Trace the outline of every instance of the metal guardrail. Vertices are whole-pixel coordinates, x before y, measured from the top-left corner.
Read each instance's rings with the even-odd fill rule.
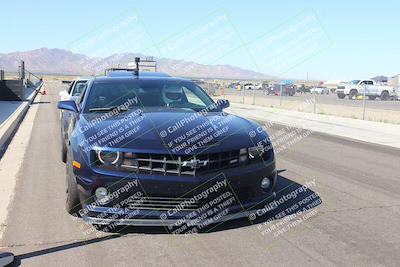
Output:
[[[41,82],[37,88],[36,87],[35,92],[33,96],[29,101],[29,105],[31,105],[39,92],[40,92],[41,89],[44,84],[44,83],[42,80]]]
[[[41,80],[41,77],[38,76],[31,72],[27,70],[25,71],[26,73],[27,78],[28,76],[28,80],[31,80],[35,78],[35,79],[40,80]]]

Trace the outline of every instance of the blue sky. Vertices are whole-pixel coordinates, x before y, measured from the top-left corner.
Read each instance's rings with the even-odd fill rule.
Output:
[[[105,49],[105,40],[95,48],[104,47],[101,49],[87,48],[78,52],[95,56],[105,55],[109,52],[143,52],[150,55],[178,58],[183,57],[187,59],[209,64],[230,64],[270,74],[295,78],[305,78],[307,71],[311,79],[326,79],[337,78],[346,79],[368,77],[379,75],[392,75],[400,73],[400,24],[398,20],[400,5],[397,1],[381,1],[373,3],[368,1],[240,1],[224,0],[180,1],[176,0],[164,1],[117,1],[89,1],[62,1],[8,1],[1,3],[2,11],[0,18],[2,37],[0,44],[0,53],[29,50],[43,47],[72,49],[77,42],[87,42],[119,21],[133,14],[138,16],[144,42],[139,45],[130,43],[133,39],[121,40],[124,46],[113,45],[114,50]],[[276,37],[286,29],[301,23],[307,17],[313,16],[313,22],[300,31],[272,44],[268,42],[269,38]],[[189,38],[193,32],[222,15],[226,20],[204,36],[214,36],[215,40],[203,37]],[[179,37],[184,42],[185,51],[175,47],[175,51],[169,49]],[[312,28],[317,31],[320,36],[307,43],[312,38],[303,34]],[[217,32],[224,32],[226,39]],[[269,44],[260,47],[260,43]],[[311,48],[305,52],[306,46]]]

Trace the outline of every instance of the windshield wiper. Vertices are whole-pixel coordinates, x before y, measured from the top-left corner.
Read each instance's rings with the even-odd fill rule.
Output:
[[[106,112],[111,111],[115,109],[117,109],[122,112],[125,111],[129,111],[127,110],[129,109],[118,106],[113,106],[109,107],[103,107],[91,108],[90,107],[89,112]]]

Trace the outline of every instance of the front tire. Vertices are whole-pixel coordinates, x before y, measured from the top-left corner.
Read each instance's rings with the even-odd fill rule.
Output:
[[[344,99],[345,98],[345,94],[337,94],[338,98],[340,99]]]
[[[65,143],[63,127],[61,126],[60,132],[61,146],[62,146],[61,151],[61,159],[63,163],[66,163],[67,159],[67,147]],[[60,113],[61,119],[61,124],[62,122],[62,113]]]
[[[349,99],[356,99],[357,95],[357,90],[351,90],[349,94]]]
[[[67,162],[67,148],[64,141],[62,141],[61,157],[62,162],[65,163]]]
[[[72,160],[69,153],[67,151],[66,172],[67,185],[66,196],[66,209],[69,214],[78,216],[81,209],[81,204],[79,198],[77,184],[75,177],[73,173]]]
[[[389,93],[387,91],[383,91],[381,94],[380,99],[384,101],[388,100],[389,98]]]

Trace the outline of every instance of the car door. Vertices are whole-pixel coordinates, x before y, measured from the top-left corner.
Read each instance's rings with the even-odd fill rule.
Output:
[[[369,84],[368,82],[370,81],[365,80],[363,81],[361,81],[359,88],[358,93],[363,95],[365,93],[367,96],[368,94],[368,90]]]
[[[374,85],[373,81],[369,81],[368,88],[369,94],[372,95],[380,95],[380,92],[381,86],[377,85]]]
[[[78,111],[78,113],[72,112],[68,122],[68,138],[71,138],[71,136],[76,127],[77,122],[79,119],[81,115],[81,111],[83,107],[82,108],[83,103],[86,93],[88,90],[88,86],[86,86],[83,90],[79,97],[75,100]]]

